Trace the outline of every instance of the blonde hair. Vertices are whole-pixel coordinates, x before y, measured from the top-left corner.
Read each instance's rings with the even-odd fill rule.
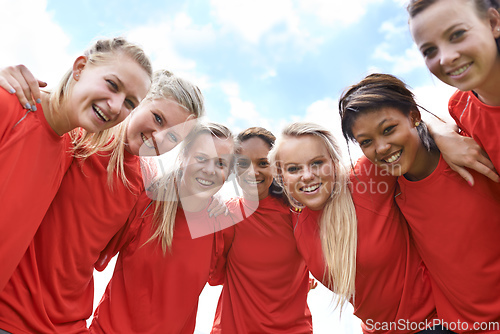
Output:
[[[205,114],[203,95],[198,87],[189,81],[179,77],[166,70],[159,70],[154,73],[152,85],[147,95],[141,103],[158,99],[168,99],[173,100],[189,113],[191,118],[199,118]],[[128,184],[123,165],[127,130],[130,120],[133,116],[134,111],[123,123],[116,127],[114,139],[109,145],[108,150],[112,150],[111,157],[108,166],[108,183],[112,185],[113,172],[123,180],[124,184]]]
[[[349,186],[349,176],[348,171],[342,163],[340,148],[330,131],[314,123],[302,122],[297,122],[289,125],[282,131],[282,136],[277,141],[269,156],[271,163],[276,169],[277,179],[292,203],[294,201],[284,184],[279,153],[282,143],[286,141],[288,137],[299,137],[309,135],[315,136],[321,139],[326,147],[334,164],[335,170],[335,187],[325,205],[319,222],[321,243],[326,267],[324,280],[329,288],[335,293],[336,305],[341,307],[353,297],[355,292],[356,254],[357,248],[357,218]]]
[[[177,185],[182,176],[182,171],[180,167],[182,160],[187,157],[194,142],[200,135],[207,134],[220,139],[229,139],[234,143],[234,138],[232,133],[226,126],[216,123],[208,123],[206,124],[198,123],[182,143],[181,148],[176,160],[174,170],[163,176],[158,177],[152,184],[149,190],[154,196],[155,200],[155,210],[153,219],[154,225],[154,231],[152,236],[147,242],[157,239],[161,242],[161,246],[164,253],[167,249],[171,250],[175,224],[175,220],[178,207],[179,197],[178,189]],[[232,160],[228,170],[232,170],[233,164]]]
[[[129,42],[124,37],[114,37],[116,38],[99,39],[88,48],[83,54],[87,59],[87,63],[96,66],[110,63],[115,60],[117,55],[125,55],[139,64],[151,80],[153,71],[150,60],[141,47],[133,43]],[[103,148],[108,144],[114,133],[114,129],[110,129],[104,130],[98,133],[89,133],[85,130],[80,128],[72,131],[70,135],[73,141],[75,157],[87,157]],[[73,70],[69,69],[66,73],[56,87],[50,93],[49,102],[53,113],[58,113],[73,89],[74,83],[72,76]]]

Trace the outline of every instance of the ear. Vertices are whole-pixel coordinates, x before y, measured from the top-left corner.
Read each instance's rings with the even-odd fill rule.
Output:
[[[497,10],[493,8],[489,8],[488,11],[488,18],[489,22],[494,38],[496,39],[500,37],[500,14]]]
[[[73,65],[72,75],[75,81],[78,81],[80,77],[80,75],[86,65],[87,61],[87,57],[83,56],[79,56],[75,61]]]
[[[410,120],[412,123],[414,127],[416,123],[420,123],[421,121],[421,115],[419,111],[417,110],[411,110],[410,113],[409,118],[410,116]]]

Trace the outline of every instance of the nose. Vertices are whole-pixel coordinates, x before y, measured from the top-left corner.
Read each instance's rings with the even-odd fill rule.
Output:
[[[209,175],[211,175],[215,174],[215,166],[216,162],[214,161],[206,161],[203,168],[202,169],[203,172]]]
[[[459,58],[459,54],[456,50],[452,45],[449,46],[441,47],[440,52],[440,65],[444,66],[448,66],[454,64],[455,60]]]
[[[151,135],[154,140],[154,144],[157,148],[160,154],[162,154],[171,150],[179,143],[173,142],[174,141],[168,139],[169,134],[167,130],[163,130],[161,131],[153,131]]]
[[[302,177],[303,180],[305,181],[312,180],[314,177],[314,173],[313,169],[309,166],[305,166],[303,170]]]
[[[130,111],[126,108],[125,101],[125,95],[123,94],[115,94],[109,101],[108,103],[110,111],[110,114],[116,118],[117,118],[123,114],[123,118],[127,116],[129,112]]]
[[[375,147],[376,149],[376,153],[380,155],[384,154],[388,152],[391,146],[387,141],[383,140],[378,140],[376,143]]]

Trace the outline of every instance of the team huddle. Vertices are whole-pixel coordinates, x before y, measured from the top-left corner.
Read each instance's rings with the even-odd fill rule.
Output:
[[[203,93],[195,84],[166,70],[155,70],[141,47],[120,37],[99,40],[79,56],[55,88],[46,91],[25,66],[6,67],[0,71],[0,196],[1,200],[0,231],[0,333],[171,333],[194,334],[199,297],[206,284],[222,286],[211,333],[313,333],[312,318],[306,299],[315,279],[333,292],[336,307],[351,303],[365,333],[500,333],[500,177],[500,142],[494,129],[500,128],[500,17],[498,0],[410,0],[408,8],[411,35],[433,76],[457,89],[447,104],[455,124],[447,124],[417,104],[413,93],[402,80],[390,74],[374,73],[345,88],[338,101],[343,138],[336,138],[326,127],[310,122],[293,122],[276,135],[257,125],[234,135],[226,125],[200,120],[205,114]],[[111,280],[93,314],[94,270],[104,270],[114,256],[118,256]],[[340,140],[353,141],[365,155],[353,163],[341,155]],[[234,176],[241,194],[228,200],[221,198],[220,189]],[[158,167],[157,158],[177,148],[168,171]]]

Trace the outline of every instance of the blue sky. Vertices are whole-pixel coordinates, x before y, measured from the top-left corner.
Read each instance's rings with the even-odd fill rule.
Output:
[[[413,88],[421,104],[440,115],[446,115],[446,103],[453,90],[432,77],[425,67],[422,59],[412,42],[407,26],[406,1],[400,0],[188,0],[183,1],[93,0],[68,1],[64,0],[0,0],[1,9],[0,16],[0,66],[24,63],[41,79],[53,86],[81,52],[97,37],[123,35],[142,45],[151,58],[156,69],[165,68],[196,83],[204,92],[209,120],[226,124],[236,133],[250,126],[264,126],[278,135],[284,124],[300,120],[314,121],[332,129],[341,142],[337,108],[338,97],[344,88],[358,81],[371,72],[385,72],[399,76]],[[330,296],[319,288],[310,294],[316,333],[330,333],[334,327],[337,333],[358,333],[360,328],[347,311],[340,322],[329,306]],[[200,319],[198,333],[207,333],[214,305],[203,301],[199,309],[206,319]],[[202,297],[216,303],[217,289],[211,294]],[[102,285],[106,278],[99,278],[96,283]]]

